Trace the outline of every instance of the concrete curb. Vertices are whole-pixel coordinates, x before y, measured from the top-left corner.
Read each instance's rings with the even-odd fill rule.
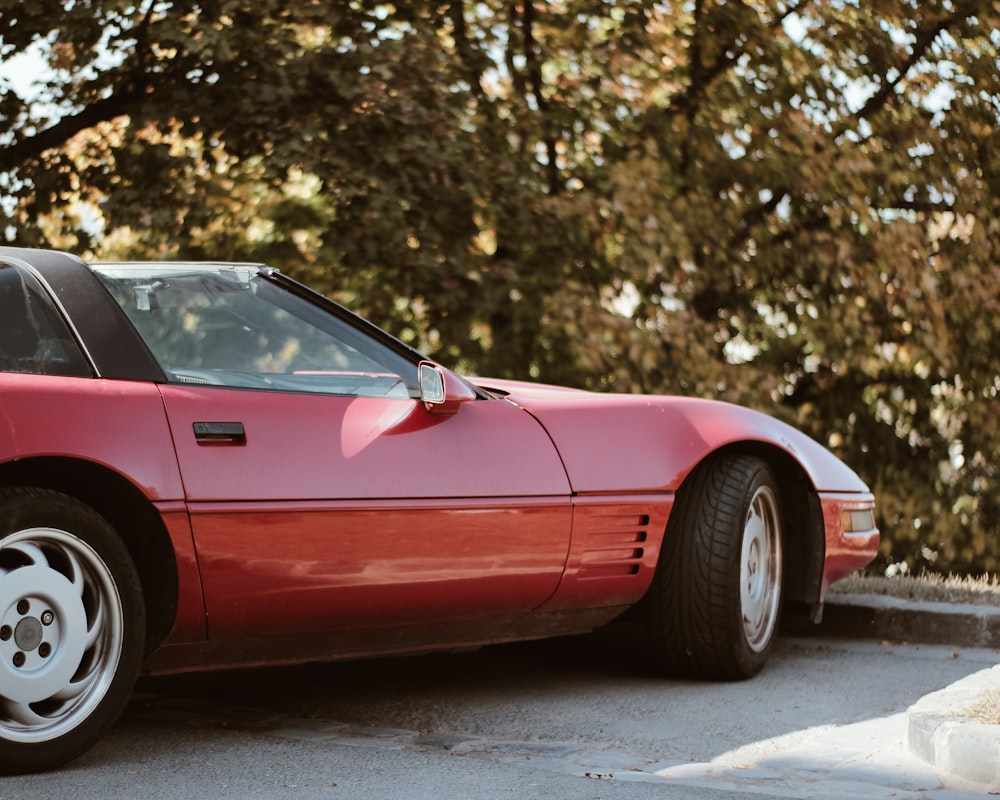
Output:
[[[831,594],[827,597],[820,631],[826,635],[873,638],[902,642],[1000,649],[1000,607],[965,604],[918,602],[878,595]]]
[[[969,676],[946,688],[928,695],[909,708],[906,713],[906,746],[909,752],[939,770],[991,793],[1000,793],[1000,725],[981,723],[962,715],[987,691],[1000,691],[1000,664]],[[877,638],[888,641],[1000,649],[1000,608],[972,605],[916,602],[881,596],[853,595],[830,595],[827,601],[820,630],[824,635]]]
[[[989,792],[1000,793],[1000,725],[981,723],[956,714],[974,705],[984,691],[1000,689],[1000,665],[970,676],[942,690],[926,696],[907,710],[906,746],[910,752],[938,769],[967,781],[982,785]]]

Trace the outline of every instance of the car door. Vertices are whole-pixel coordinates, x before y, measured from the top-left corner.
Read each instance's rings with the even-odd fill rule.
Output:
[[[491,619],[499,626],[541,604],[556,589],[567,557],[571,523],[567,480],[551,443],[532,417],[500,399],[467,402],[452,416],[436,417],[413,399],[330,396],[224,388],[168,385],[162,391],[184,482],[203,581],[211,637],[268,636],[300,630],[363,629]]]
[[[436,645],[502,637],[503,629],[544,602],[558,586],[568,554],[572,514],[568,480],[555,447],[535,419],[509,401],[479,395],[447,414],[432,413],[418,395],[418,358],[380,332],[256,268],[186,265],[98,267],[98,271],[169,378],[160,388],[184,484],[203,583],[210,639],[277,639],[289,642],[289,658],[308,648],[307,638],[351,653],[414,648],[431,636]]]

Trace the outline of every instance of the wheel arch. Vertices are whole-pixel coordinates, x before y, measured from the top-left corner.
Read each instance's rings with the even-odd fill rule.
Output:
[[[174,624],[178,606],[178,575],[176,558],[165,526],[156,509],[140,489],[122,475],[104,466],[83,460],[64,457],[46,456],[29,458],[0,464],[0,485],[34,487],[54,490],[73,497],[88,505],[105,518],[122,539],[134,563],[142,584],[146,617],[146,634],[145,653],[149,653],[167,636]]]
[[[722,454],[754,456],[767,463],[773,472],[781,490],[779,500],[784,526],[783,548],[784,554],[784,607],[793,617],[805,614],[812,618],[819,606],[826,547],[824,517],[818,494],[805,468],[788,452],[774,445],[759,441],[743,441],[729,444],[710,453],[702,461]]]

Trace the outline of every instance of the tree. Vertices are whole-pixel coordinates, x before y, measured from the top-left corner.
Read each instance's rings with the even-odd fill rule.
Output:
[[[660,2],[320,2],[316,0],[104,2],[0,0],[0,57],[38,51],[51,67],[35,101],[0,86],[0,175],[7,242],[54,245],[101,255],[262,259],[325,289],[430,353],[467,371],[558,381],[596,389],[690,393],[737,401],[783,416],[836,450],[874,486],[880,500],[886,559],[966,571],[999,570],[998,485],[1000,357],[990,345],[1000,302],[1000,62],[1000,4],[986,0],[776,0]]]

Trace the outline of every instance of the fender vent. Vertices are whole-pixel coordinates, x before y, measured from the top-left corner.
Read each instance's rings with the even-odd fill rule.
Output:
[[[638,574],[644,554],[650,519],[649,515],[602,513],[596,510],[585,523],[584,533],[584,548],[581,555],[579,578],[584,579],[608,578]]]

